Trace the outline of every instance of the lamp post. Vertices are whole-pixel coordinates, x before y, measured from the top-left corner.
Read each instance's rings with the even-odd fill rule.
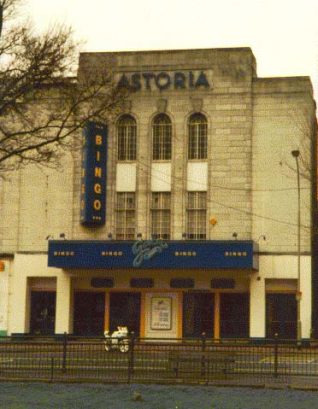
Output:
[[[300,311],[301,296],[300,285],[300,227],[301,223],[300,214],[300,181],[299,162],[300,150],[294,150],[290,152],[294,158],[296,162],[297,178],[297,184],[298,204],[297,227],[297,285],[296,299],[297,307],[297,334],[296,336],[298,345],[301,345],[302,335],[302,329]]]

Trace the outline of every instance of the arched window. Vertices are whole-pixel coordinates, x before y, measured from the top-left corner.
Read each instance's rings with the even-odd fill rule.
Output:
[[[168,116],[164,114],[159,114],[154,118],[153,123],[153,160],[171,160],[171,138],[172,130],[171,122]]]
[[[206,118],[203,114],[199,113],[194,113],[190,118],[188,124],[189,139],[188,148],[188,159],[207,159],[207,122]]]
[[[117,136],[118,160],[122,161],[131,160],[136,160],[136,121],[132,116],[128,115],[122,115],[118,121],[117,126]]]

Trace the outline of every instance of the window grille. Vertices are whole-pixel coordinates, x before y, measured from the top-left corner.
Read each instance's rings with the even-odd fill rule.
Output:
[[[152,194],[152,204],[151,208],[152,224],[152,236],[155,238],[166,239],[166,240],[170,239],[171,211],[171,196],[170,192],[156,192]]]
[[[153,125],[153,160],[171,160],[171,137],[172,131],[171,122],[168,116],[164,114],[159,114],[154,118]]]
[[[119,120],[117,124],[117,138],[118,146],[117,144],[118,154],[118,160],[123,161],[136,160],[136,123],[134,119],[129,115],[123,115]]]
[[[124,192],[122,193],[117,193],[116,214],[116,240],[133,240],[135,237],[135,192]]]
[[[206,205],[207,197],[206,192],[188,192],[187,209],[187,238],[197,240],[206,239],[206,213],[207,203]]]
[[[207,159],[207,121],[204,115],[200,114],[201,113],[196,113],[191,116],[189,120],[188,127],[189,136],[188,147],[188,159]]]

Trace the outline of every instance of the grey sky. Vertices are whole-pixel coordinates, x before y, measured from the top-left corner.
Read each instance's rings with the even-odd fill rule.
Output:
[[[78,0],[26,0],[26,10],[32,17],[39,31],[56,22],[62,22],[73,26],[77,38],[84,41],[83,51],[112,51],[162,49],[229,47],[248,46],[252,48],[257,61],[258,76],[281,76],[310,75],[314,84],[316,100],[318,96],[318,0],[195,0],[162,0],[158,1],[146,0],[92,0],[88,1]]]

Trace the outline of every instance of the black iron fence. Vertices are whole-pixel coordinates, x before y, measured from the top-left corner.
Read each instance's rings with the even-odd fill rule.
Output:
[[[296,376],[316,378],[318,383],[318,343],[312,342],[300,345],[294,341],[273,339],[269,340],[252,340],[236,339],[213,341],[204,336],[194,339],[150,339],[136,338],[132,335],[128,338],[106,343],[105,338],[89,338],[77,337],[66,335],[43,338],[28,336],[0,338],[0,380],[82,381],[95,382],[111,382],[200,383],[229,383],[244,382],[263,383],[277,380],[284,381]]]

